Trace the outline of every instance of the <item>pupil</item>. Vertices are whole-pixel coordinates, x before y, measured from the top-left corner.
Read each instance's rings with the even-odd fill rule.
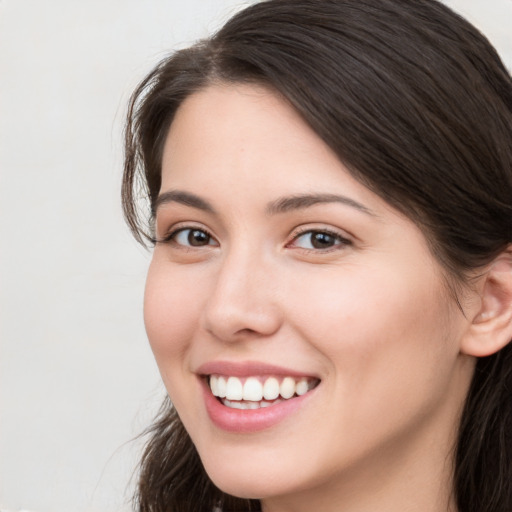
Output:
[[[330,247],[332,246],[334,242],[334,238],[330,235],[326,233],[317,232],[312,235],[312,243],[313,247],[320,249]]]
[[[208,245],[209,241],[209,236],[205,233],[203,231],[197,230],[191,230],[188,237],[188,241],[191,246],[197,246]]]

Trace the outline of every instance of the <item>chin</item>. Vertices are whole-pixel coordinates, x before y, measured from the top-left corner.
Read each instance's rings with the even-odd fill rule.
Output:
[[[283,471],[268,471],[260,467],[256,468],[253,466],[247,467],[240,464],[232,465],[226,464],[220,465],[217,461],[211,465],[205,464],[205,470],[212,481],[219,489],[228,494],[239,498],[248,499],[264,499],[273,496],[285,494],[293,487],[293,482],[283,478]]]

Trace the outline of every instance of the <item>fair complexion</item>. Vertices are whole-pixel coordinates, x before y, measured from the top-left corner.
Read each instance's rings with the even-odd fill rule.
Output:
[[[146,286],[145,315],[146,330],[165,385],[212,481],[224,491],[237,496],[262,499],[265,512],[305,511],[380,512],[443,512],[456,510],[451,492],[451,456],[460,412],[474,369],[474,359],[461,350],[481,303],[469,291],[462,297],[464,316],[447,289],[445,276],[418,227],[353,178],[341,162],[285,101],[266,89],[247,85],[214,85],[192,95],[179,107],[164,147],[161,190],[156,213],[156,243]],[[303,377],[312,390],[275,406],[278,420],[230,408],[212,396],[208,386],[211,373],[225,377],[236,376],[243,383],[251,375],[263,384],[271,375],[281,382],[288,376],[296,383]],[[215,420],[207,403],[219,413]]]

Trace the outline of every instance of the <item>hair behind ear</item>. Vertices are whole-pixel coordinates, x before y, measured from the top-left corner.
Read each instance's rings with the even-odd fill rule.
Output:
[[[462,416],[458,444],[456,450],[455,479],[458,509],[465,512],[505,512],[504,505],[512,503],[512,415],[512,344],[508,344],[497,353],[487,357],[480,358],[477,363],[475,373]]]
[[[455,485],[459,510],[466,512],[504,512],[504,505],[512,502],[512,396],[512,245],[508,245],[488,266],[479,279],[478,288],[481,299],[461,348],[467,354],[478,358],[474,375],[462,416],[456,454],[455,475]]]

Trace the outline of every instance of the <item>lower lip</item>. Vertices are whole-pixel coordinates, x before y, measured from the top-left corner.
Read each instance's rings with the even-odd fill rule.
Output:
[[[310,397],[314,391],[313,389],[304,395],[285,400],[274,405],[257,409],[236,409],[225,406],[213,395],[205,379],[201,379],[204,397],[207,413],[214,424],[221,429],[227,431],[237,433],[244,433],[257,432],[270,428],[279,423],[299,409]]]

